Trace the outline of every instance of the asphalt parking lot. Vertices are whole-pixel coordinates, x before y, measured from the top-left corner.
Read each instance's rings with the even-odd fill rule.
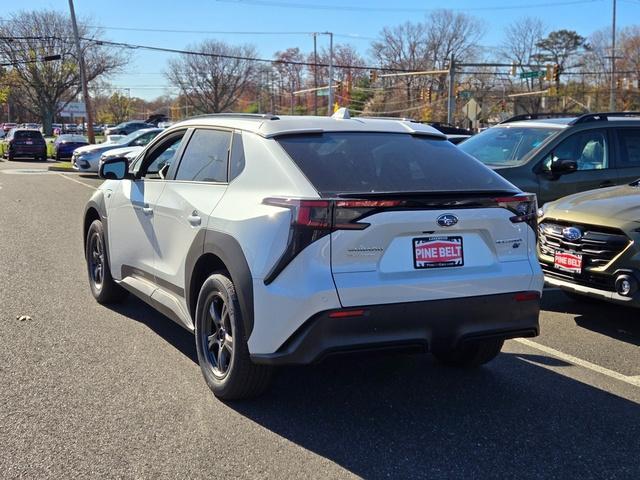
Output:
[[[132,297],[119,307],[106,308],[94,302],[86,282],[80,231],[83,206],[100,180],[94,177],[46,172],[46,164],[0,161],[0,477],[5,478],[145,477],[200,478],[640,478],[640,323],[638,311],[599,303],[577,303],[556,290],[544,291],[540,338],[508,342],[501,357],[475,372],[444,368],[425,355],[338,357],[308,368],[282,368],[268,394],[252,401],[225,404],[214,398],[200,375],[191,334]]]

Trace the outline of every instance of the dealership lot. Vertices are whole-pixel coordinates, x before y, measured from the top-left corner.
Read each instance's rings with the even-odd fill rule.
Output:
[[[394,356],[338,357],[309,368],[282,368],[267,395],[252,401],[225,404],[215,399],[201,378],[191,334],[132,297],[112,310],[94,303],[87,285],[81,242],[81,216],[86,201],[100,181],[94,177],[46,172],[46,163],[0,162],[0,366],[3,382],[0,395],[0,468],[6,477],[55,478],[79,476],[216,478],[221,476],[269,478],[328,478],[358,476],[368,478],[541,477],[639,478],[638,451],[640,431],[640,324],[637,311],[600,303],[577,303],[555,289],[544,291],[540,338],[509,342],[498,360],[472,373],[438,366],[429,356]]]

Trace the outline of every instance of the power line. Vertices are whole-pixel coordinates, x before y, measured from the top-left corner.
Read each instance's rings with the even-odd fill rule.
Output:
[[[305,4],[282,1],[264,0],[216,0],[221,3],[244,4],[254,6],[272,7],[296,9],[316,10],[366,12],[387,12],[394,13],[398,12],[411,13],[421,13],[438,10],[438,8],[384,7],[357,6],[355,5],[337,5]],[[488,11],[511,10],[518,10],[536,8],[546,8],[560,6],[565,6],[600,2],[603,0],[571,0],[567,1],[549,2],[535,4],[513,5],[488,6],[482,7],[469,7],[462,9],[453,9],[451,10],[472,11]]]

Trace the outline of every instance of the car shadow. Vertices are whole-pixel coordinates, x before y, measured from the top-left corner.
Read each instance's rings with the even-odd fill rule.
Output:
[[[367,479],[524,478],[640,478],[637,447],[640,436],[640,405],[550,370],[571,366],[564,361],[536,354],[504,353],[488,365],[475,370],[448,368],[437,363],[430,355],[371,353],[331,357],[317,365],[278,368],[271,388],[259,398],[213,405],[217,408],[230,408],[269,431],[306,450],[331,461],[355,475]],[[147,326],[195,363],[197,359],[192,335],[136,298],[132,297],[111,309]],[[295,468],[296,458],[286,458],[288,468]]]
[[[143,324],[170,344],[172,345],[185,356],[197,364],[198,362],[193,334],[167,317],[163,315],[133,295],[129,295],[124,302],[118,304],[104,305],[113,311]]]
[[[543,297],[541,306],[543,310],[569,314],[574,316],[574,320],[577,326],[640,347],[640,323],[638,319],[638,309],[587,298],[582,301],[578,301],[570,298],[560,291],[545,291]]]

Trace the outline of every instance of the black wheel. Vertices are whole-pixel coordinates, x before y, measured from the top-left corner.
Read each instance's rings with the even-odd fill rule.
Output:
[[[61,161],[61,158],[59,153],[57,151],[55,155],[55,159],[57,162]]]
[[[86,257],[90,288],[95,299],[102,304],[117,303],[123,300],[127,295],[127,291],[120,286],[116,284],[111,275],[108,262],[105,238],[102,222],[96,219],[90,226],[87,234],[86,245]]]
[[[242,315],[238,302],[234,286],[226,272],[216,272],[205,281],[201,288],[197,303],[195,325],[195,337],[198,358],[201,370],[208,385],[216,396],[224,400],[241,399],[259,395],[264,392],[270,383],[272,368],[267,366],[254,364],[250,359],[242,319]]]
[[[476,367],[487,363],[495,358],[500,352],[504,342],[504,339],[487,339],[483,340],[465,343],[451,350],[445,351],[434,351],[433,354],[439,361],[447,365],[459,367]]]
[[[15,161],[15,159],[14,155],[10,152],[8,152],[7,155],[7,160],[10,161]]]

